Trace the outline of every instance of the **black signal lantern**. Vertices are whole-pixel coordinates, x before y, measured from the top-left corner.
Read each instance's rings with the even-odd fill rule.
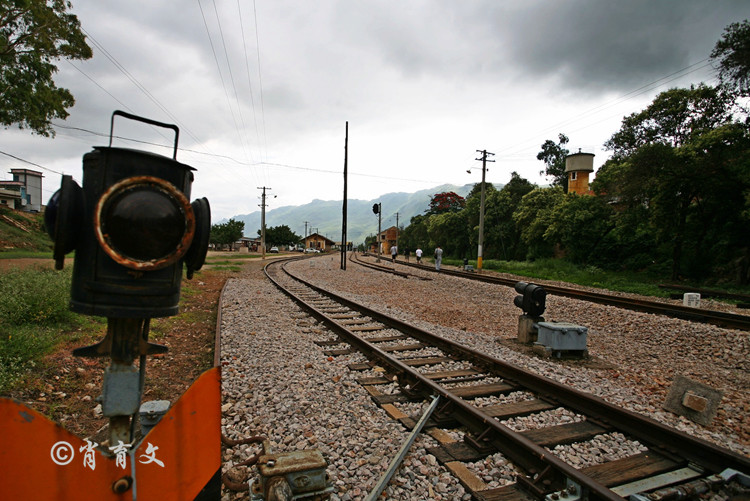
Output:
[[[517,282],[514,287],[517,292],[522,295],[514,297],[514,304],[523,310],[524,314],[531,316],[538,317],[544,313],[546,306],[546,291],[542,286],[530,283],[521,282]]]
[[[143,318],[169,316],[177,314],[182,274],[182,265],[186,265],[188,279],[204,265],[210,230],[210,206],[205,198],[189,202],[194,168],[176,161],[177,141],[179,133],[178,127],[115,110],[112,116],[112,129],[116,115],[161,127],[175,130],[174,156],[170,158],[144,151],[112,147],[112,131],[109,147],[96,147],[83,157],[83,187],[79,187],[69,176],[63,176],[61,187],[50,200],[45,216],[47,228],[55,243],[56,268],[61,269],[65,254],[76,250],[70,308],[80,313],[116,318]]]

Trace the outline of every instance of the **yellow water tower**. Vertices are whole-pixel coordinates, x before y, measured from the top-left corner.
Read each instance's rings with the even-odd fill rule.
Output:
[[[580,195],[589,194],[589,176],[594,170],[593,165],[594,153],[582,153],[579,148],[579,152],[566,156],[566,165],[565,169],[568,179],[568,193],[576,193]]]

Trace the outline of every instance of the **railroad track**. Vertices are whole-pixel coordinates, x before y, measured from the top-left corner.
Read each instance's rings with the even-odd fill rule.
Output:
[[[417,419],[400,413],[392,403],[439,398],[437,410],[427,424],[427,431],[442,444],[429,451],[460,479],[465,488],[478,500],[555,499],[602,499],[617,500],[647,491],[657,491],[654,500],[685,498],[675,485],[689,485],[693,491],[721,481],[717,475],[730,469],[750,473],[750,459],[673,429],[641,415],[619,408],[600,399],[440,337],[323,290],[289,273],[281,262],[268,264],[266,273],[277,286],[328,328],[336,336],[318,342],[332,357],[359,350],[370,362],[349,366],[354,370],[368,371],[368,376],[359,380],[380,405],[409,428],[415,426]],[[549,452],[557,446],[574,443],[584,444],[596,437],[616,433],[622,434],[630,441],[640,443],[641,453],[578,469]],[[463,464],[481,459],[499,452],[514,465],[516,482],[503,487],[490,489]],[[561,409],[574,419],[544,428],[515,432],[505,421]],[[456,428],[465,429],[462,441],[451,440],[441,427]],[[378,388],[391,388],[397,383],[397,391],[383,392]]]
[[[750,316],[673,304],[595,292],[553,285],[544,285],[545,290],[550,294],[637,311],[662,315],[695,322],[707,323],[726,328],[745,330],[750,330]],[[517,279],[506,278],[495,275],[473,273],[442,268],[438,273],[453,276],[511,287],[518,283]],[[425,271],[437,273],[435,267],[397,260],[398,264],[412,267]],[[358,255],[353,261],[359,264],[376,265],[359,260]],[[390,268],[382,266],[383,271]]]

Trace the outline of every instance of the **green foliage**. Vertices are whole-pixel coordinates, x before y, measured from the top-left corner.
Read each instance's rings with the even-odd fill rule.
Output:
[[[565,259],[557,259],[547,258],[533,261],[508,261],[488,260],[483,262],[483,268],[505,273],[545,280],[562,280],[584,286],[604,288],[609,290],[668,298],[669,292],[659,288],[658,283],[663,277],[658,274],[608,271],[591,265],[577,265]]]
[[[750,133],[747,122],[741,123],[735,117],[735,102],[730,95],[717,88],[701,85],[687,89],[672,89],[661,94],[643,111],[626,118],[620,131],[613,135],[606,145],[614,151],[613,158],[602,167],[594,184],[594,191],[618,207],[616,227],[639,230],[631,233],[618,232],[624,246],[633,243],[632,236],[650,234],[655,247],[652,251],[654,264],[670,260],[673,280],[686,275],[695,278],[705,277],[728,262],[736,262],[740,269],[750,261],[750,238],[746,232],[750,203],[750,177],[747,173],[749,167]],[[740,283],[750,280],[746,271],[740,273]]]
[[[0,290],[4,291],[0,299],[0,326],[6,326],[30,324],[37,325],[50,325],[63,321],[71,319],[72,315],[68,309],[68,303],[72,273],[72,269],[69,267],[62,271],[31,269],[24,270],[12,269],[0,276]]]
[[[429,255],[434,247],[441,246],[446,255],[458,256],[462,257],[466,255],[469,247],[468,242],[468,230],[465,210],[460,212],[448,212],[430,217],[427,226],[427,231],[430,241],[430,247],[422,249]]]
[[[35,362],[56,343],[60,324],[73,324],[78,317],[68,310],[68,303],[72,270],[69,268],[60,272],[50,270],[30,269],[24,270],[12,269],[0,276],[0,289],[3,293],[0,297],[0,391],[4,390],[26,370],[34,366]]]
[[[265,239],[266,246],[273,245],[295,245],[301,241],[302,237],[296,234],[286,225],[279,225],[281,226],[266,228]],[[261,230],[258,230],[258,236],[261,236]]]
[[[527,247],[521,240],[521,229],[513,219],[513,214],[517,209],[524,195],[534,190],[535,185],[520,177],[517,173],[513,171],[510,181],[499,191],[492,192],[486,201],[485,208],[485,225],[483,255],[488,256],[496,256],[506,259],[522,259],[526,257]]]
[[[527,258],[534,259],[554,256],[554,242],[545,239],[545,234],[553,221],[553,215],[557,206],[563,202],[565,196],[560,186],[547,188],[537,188],[523,196],[517,209],[513,214],[513,221],[521,230],[521,241],[528,246]]]
[[[243,236],[245,222],[232,220],[231,218],[228,222],[220,224],[212,225],[210,237],[210,243],[214,244],[220,247],[231,244],[239,240]]]
[[[543,161],[546,167],[540,174],[544,174],[553,178],[552,186],[561,186],[563,191],[567,191],[568,178],[565,169],[566,162],[565,157],[569,154],[569,150],[564,147],[569,141],[569,138],[561,132],[558,136],[558,144],[551,140],[546,140],[541,146],[541,150],[537,155],[537,159]]]
[[[622,159],[637,152],[642,146],[658,144],[674,147],[678,147],[687,144],[703,134],[732,121],[734,103],[734,96],[717,88],[702,84],[688,88],[674,88],[660,93],[646,109],[624,118],[620,129],[605,143],[605,147],[613,152],[615,159]]]
[[[6,392],[16,382],[20,379],[25,372],[35,367],[41,356],[49,351],[57,343],[59,331],[52,327],[33,326],[27,324],[10,330],[0,326],[0,393]]]
[[[614,211],[601,197],[581,196],[574,193],[565,195],[561,203],[556,206],[551,215],[551,222],[544,235],[545,240],[560,244],[569,259],[576,263],[587,264],[599,254],[599,245],[602,241],[614,228],[612,218]]]
[[[422,215],[418,215],[411,218],[410,224],[399,233],[399,243],[400,247],[415,250],[419,248],[425,250],[435,246],[430,243],[430,238],[428,232],[428,225],[429,221],[432,216]],[[375,243],[375,238],[373,235],[372,242]],[[364,242],[368,244],[368,238]]]
[[[750,95],[750,22],[745,20],[740,23],[732,23],[726,28],[721,38],[716,44],[710,56],[713,62],[718,65],[720,81],[733,87],[742,95]]]
[[[7,127],[15,123],[20,128],[28,128],[38,134],[46,136],[55,135],[49,122],[56,118],[65,119],[68,115],[66,109],[74,105],[74,98],[67,89],[56,87],[52,77],[58,68],[52,62],[60,58],[82,60],[91,58],[92,52],[85,39],[76,16],[67,12],[72,4],[64,0],[4,0],[0,5],[0,123]]]

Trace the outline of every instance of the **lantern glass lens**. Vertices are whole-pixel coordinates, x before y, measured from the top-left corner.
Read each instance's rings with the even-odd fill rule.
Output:
[[[180,243],[185,233],[185,217],[177,201],[157,187],[140,185],[123,191],[115,196],[108,205],[102,219],[102,229],[113,249],[130,258],[143,261],[159,259],[173,253]]]

